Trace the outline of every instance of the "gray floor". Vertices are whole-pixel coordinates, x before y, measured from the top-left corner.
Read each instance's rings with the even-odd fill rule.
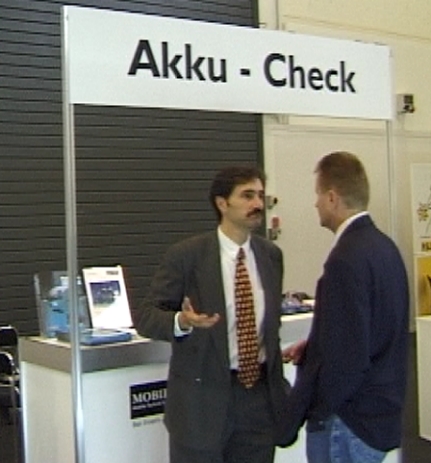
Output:
[[[21,448],[22,448],[20,436],[15,431],[16,427],[12,423],[10,415],[3,410],[0,410],[0,463],[23,463],[22,453]]]
[[[431,442],[420,438],[418,434],[417,390],[416,371],[416,353],[415,336],[411,335],[410,362],[410,370],[407,394],[407,400],[405,412],[404,424],[403,441],[402,445],[403,449],[403,463],[431,463]],[[24,463],[20,455],[17,459],[14,443],[14,429],[12,425],[8,424],[5,416],[0,415],[0,463]]]
[[[407,398],[404,419],[403,442],[402,441],[403,457],[403,463],[431,463],[431,442],[419,437],[418,424],[417,390],[416,351],[415,335],[411,334],[411,339],[409,357],[409,378],[407,390]]]

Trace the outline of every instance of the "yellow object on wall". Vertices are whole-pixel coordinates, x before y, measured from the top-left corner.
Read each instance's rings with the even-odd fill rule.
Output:
[[[417,308],[417,316],[422,316],[431,315],[431,258],[430,254],[425,256],[416,256],[415,259],[416,274]]]

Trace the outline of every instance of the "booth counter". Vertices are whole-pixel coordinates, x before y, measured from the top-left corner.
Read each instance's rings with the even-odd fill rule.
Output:
[[[81,352],[83,417],[85,432],[85,462],[106,463],[147,461],[151,463],[167,461],[167,438],[160,414],[137,419],[131,419],[131,386],[157,384],[163,392],[167,374],[170,346],[166,343],[137,339],[130,342],[91,347],[83,347]],[[25,338],[20,343],[22,400],[24,433],[24,450],[26,463],[75,463],[74,427],[72,401],[71,350],[69,344],[43,338]]]
[[[168,463],[168,436],[163,423],[162,407],[166,392],[166,381],[171,347],[168,343],[137,338],[129,342],[81,348],[83,421],[85,430],[84,449],[86,463],[120,463],[129,462]],[[24,432],[25,463],[75,463],[75,456],[71,371],[72,359],[70,345],[56,340],[31,337],[20,340],[21,380]],[[311,314],[284,316],[280,333],[283,347],[307,336],[311,322]],[[299,439],[293,446],[286,449],[277,449],[276,463],[302,463],[306,462],[304,432],[302,429]],[[293,381],[296,369],[290,365],[285,365],[285,376]],[[384,463],[398,463],[398,452],[392,452]]]

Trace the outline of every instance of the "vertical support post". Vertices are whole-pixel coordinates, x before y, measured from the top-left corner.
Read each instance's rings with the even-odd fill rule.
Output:
[[[386,136],[387,154],[388,176],[388,181],[389,199],[388,203],[389,209],[389,230],[391,238],[397,243],[396,211],[396,197],[395,174],[395,164],[393,142],[393,123],[389,119],[386,123]]]
[[[72,384],[72,400],[74,424],[75,463],[85,463],[84,432],[82,393],[82,374],[80,340],[78,298],[77,277],[77,235],[76,212],[76,184],[74,130],[74,108],[70,101],[69,72],[68,27],[69,29],[67,7],[63,7],[62,12],[62,65],[63,119],[64,168],[65,205],[66,219],[66,244],[68,281],[69,289],[68,297],[72,367],[71,372]]]

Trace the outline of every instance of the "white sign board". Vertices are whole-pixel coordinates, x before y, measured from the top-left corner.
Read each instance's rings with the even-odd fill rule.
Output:
[[[174,108],[204,110],[288,114],[375,119],[392,119],[392,112],[390,50],[387,46],[297,34],[155,16],[69,6],[64,8],[67,77],[71,103],[78,104]]]

